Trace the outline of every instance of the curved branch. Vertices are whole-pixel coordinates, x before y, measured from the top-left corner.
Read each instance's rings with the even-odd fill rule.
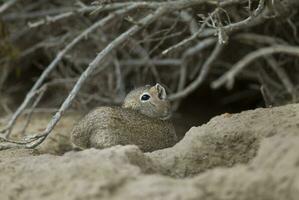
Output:
[[[1,5],[0,10],[0,14],[7,10],[8,9],[19,1],[20,0],[10,0]]]
[[[283,53],[292,55],[297,56],[299,56],[299,47],[282,45],[277,45],[279,46],[275,46],[263,48],[248,54],[242,59],[238,62],[227,72],[211,84],[212,89],[213,88],[218,88],[223,85],[226,84],[227,87],[230,88],[233,86],[234,80],[236,76],[237,75],[247,66],[252,62],[257,59],[261,57],[278,53]]]
[[[217,43],[217,44],[213,51],[209,57],[204,64],[199,75],[194,82],[193,82],[189,85],[183,90],[171,95],[170,95],[169,99],[172,100],[174,100],[182,98],[186,96],[192,92],[204,81],[208,74],[211,69],[213,63],[216,59],[220,53],[223,47],[224,46],[220,43]]]
[[[55,58],[50,64],[43,72],[39,78],[35,83],[31,89],[27,94],[24,100],[12,117],[5,129],[0,131],[1,132],[7,132],[5,137],[9,137],[9,136],[14,125],[17,119],[23,111],[28,105],[34,97],[37,89],[41,86],[44,81],[48,76],[56,67],[61,60],[67,52],[68,52],[77,44],[89,34],[98,28],[104,25],[115,17],[115,16],[124,14],[136,8],[138,8],[134,5],[117,11],[112,13],[103,19],[95,23],[84,31],[79,35],[70,43],[62,50],[59,52]]]
[[[37,146],[42,143],[51,132],[59,121],[63,114],[68,108],[78,93],[80,89],[86,80],[103,61],[113,50],[119,46],[128,39],[146,26],[150,24],[161,16],[167,13],[175,10],[180,9],[199,3],[203,3],[204,0],[200,1],[192,0],[186,0],[184,1],[178,1],[177,4],[172,4],[172,6],[164,6],[159,8],[152,14],[148,15],[142,19],[128,30],[120,35],[98,54],[94,60],[90,63],[88,67],[79,78],[69,95],[63,103],[58,112],[54,115],[52,119],[48,124],[44,132],[40,134],[31,137],[30,139],[32,143],[26,145],[27,148],[33,148]],[[217,52],[221,49],[219,44],[216,48]]]

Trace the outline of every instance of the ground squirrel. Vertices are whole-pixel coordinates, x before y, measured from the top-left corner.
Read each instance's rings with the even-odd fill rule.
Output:
[[[71,134],[71,141],[75,148],[83,149],[92,147],[101,149],[117,145],[135,144],[142,150],[147,152],[169,147],[175,144],[177,139],[174,127],[168,119],[170,115],[171,110],[165,89],[159,84],[154,85],[156,86],[147,86],[135,89],[127,95],[123,103],[122,107],[101,107],[97,108],[88,114],[80,121],[75,125]]]

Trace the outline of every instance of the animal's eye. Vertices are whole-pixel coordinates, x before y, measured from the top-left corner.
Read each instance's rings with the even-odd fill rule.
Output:
[[[150,99],[150,95],[146,94],[143,94],[141,97],[142,102],[143,101],[146,101]]]

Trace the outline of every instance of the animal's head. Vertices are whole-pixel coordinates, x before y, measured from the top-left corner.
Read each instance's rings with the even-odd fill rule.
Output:
[[[164,87],[157,83],[155,86],[151,86],[147,85],[148,86],[138,88],[130,92],[126,97],[124,101],[123,106],[125,108],[129,108],[137,111],[143,114],[153,118],[158,118],[164,120],[169,118],[171,113],[171,108],[170,103],[167,97],[166,91]]]

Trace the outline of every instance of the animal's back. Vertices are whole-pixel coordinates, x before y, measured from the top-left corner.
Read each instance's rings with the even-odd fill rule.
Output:
[[[76,146],[82,149],[91,147],[100,148],[104,148],[115,145],[120,144],[124,145],[129,144],[134,144],[140,147],[144,151],[151,151],[168,147],[174,145],[176,141],[176,134],[173,125],[168,121],[148,117],[134,110],[116,107],[100,107],[87,114],[74,128],[72,134],[72,143]]]

